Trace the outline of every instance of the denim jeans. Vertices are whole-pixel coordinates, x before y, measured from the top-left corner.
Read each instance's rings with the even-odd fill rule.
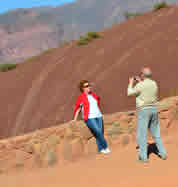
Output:
[[[166,156],[166,152],[164,146],[163,146],[160,134],[160,122],[158,118],[158,111],[156,107],[149,107],[151,108],[146,108],[139,111],[138,115],[138,119],[137,138],[137,143],[139,146],[139,155],[143,160],[147,160],[147,133],[148,129],[149,129],[152,136],[153,137],[159,152],[159,155],[162,156]]]
[[[95,137],[96,139],[96,143],[98,148],[98,152],[99,152],[103,149],[106,149],[108,147],[107,144],[107,143],[104,137],[103,130],[103,121],[102,117],[98,118],[92,118],[87,120],[89,121],[86,121],[86,123],[88,127],[92,133]]]

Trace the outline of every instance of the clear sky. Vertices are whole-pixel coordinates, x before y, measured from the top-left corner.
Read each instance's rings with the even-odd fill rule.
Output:
[[[57,6],[62,4],[72,2],[76,0],[4,0],[4,1],[2,0],[0,7],[0,13],[2,13],[12,9],[21,8],[28,8],[42,6],[49,6],[47,5],[53,6]]]

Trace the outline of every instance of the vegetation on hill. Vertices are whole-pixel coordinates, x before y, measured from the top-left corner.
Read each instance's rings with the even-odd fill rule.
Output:
[[[162,9],[163,8],[167,8],[168,6],[168,5],[164,0],[163,2],[159,2],[154,5],[153,10],[157,11],[158,10]]]
[[[0,72],[7,72],[8,71],[16,68],[17,64],[0,64]]]
[[[95,32],[91,31],[93,32],[88,32],[86,36],[82,36],[81,35],[80,40],[77,41],[77,45],[79,46],[84,45],[88,45],[89,42],[93,40],[101,37],[101,35],[99,33]]]
[[[171,89],[165,90],[160,92],[160,99],[166,98],[169,97],[178,96],[178,90],[176,87],[175,89]]]
[[[164,2],[160,2],[156,3],[153,7],[153,10],[157,11],[158,10],[162,9],[163,8],[167,8],[168,6],[167,2],[163,1]],[[127,19],[134,18],[142,14],[141,12],[137,12],[133,13],[127,11],[127,12],[124,13],[124,17]]]
[[[143,13],[138,12],[134,13],[125,12],[124,15],[126,19],[134,18],[142,14]]]

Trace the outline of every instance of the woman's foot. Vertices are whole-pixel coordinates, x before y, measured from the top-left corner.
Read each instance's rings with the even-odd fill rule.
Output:
[[[105,154],[111,153],[110,149],[108,148],[104,149],[103,149],[99,152]]]
[[[103,149],[98,153],[108,154],[106,150],[104,149]]]
[[[107,148],[104,150],[108,153],[112,153],[111,152],[109,148]]]

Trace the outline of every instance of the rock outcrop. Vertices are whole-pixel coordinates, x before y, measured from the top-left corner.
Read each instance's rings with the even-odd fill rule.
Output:
[[[87,127],[81,120],[77,122],[71,122],[50,128],[42,130],[38,130],[32,133],[17,137],[11,138],[4,140],[0,140],[0,171],[3,172],[12,171],[23,167],[28,168],[32,168],[45,167],[52,166],[58,163],[58,165],[72,162],[78,160],[83,157],[96,154],[97,152],[95,139]],[[111,149],[115,146],[117,146],[117,149],[123,149],[131,143],[135,143],[136,137],[136,130],[137,124],[136,111],[131,111],[127,112],[123,112],[115,113],[111,115],[105,115],[104,118],[105,136]],[[174,138],[174,133],[176,134],[178,130],[178,97],[173,97],[162,100],[159,104],[159,116],[161,123],[161,131],[163,138],[171,134]],[[150,135],[147,142],[152,142]]]

